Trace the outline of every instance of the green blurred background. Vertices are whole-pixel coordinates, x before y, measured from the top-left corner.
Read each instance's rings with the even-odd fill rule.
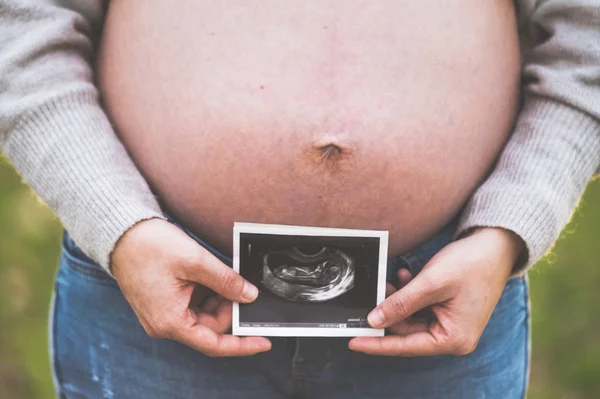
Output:
[[[600,185],[597,181],[590,184],[581,205],[550,255],[536,265],[530,273],[532,305],[533,361],[529,399],[563,399],[600,398],[600,313],[597,305],[600,301],[600,201]],[[42,399],[54,397],[48,357],[47,320],[54,275],[58,260],[61,230],[60,224],[49,209],[41,203],[21,180],[7,162],[0,158],[0,399]]]

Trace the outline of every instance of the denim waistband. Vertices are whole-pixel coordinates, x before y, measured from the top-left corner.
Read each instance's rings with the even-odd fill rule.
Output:
[[[394,281],[396,278],[396,271],[401,268],[405,268],[409,270],[413,276],[419,273],[426,264],[436,253],[453,240],[453,236],[459,219],[455,218],[436,234],[432,237],[411,251],[388,259],[387,276],[387,281]],[[183,230],[188,235],[225,264],[232,267],[232,257],[224,253],[207,242],[182,225],[173,217],[165,212],[165,215],[169,221]]]

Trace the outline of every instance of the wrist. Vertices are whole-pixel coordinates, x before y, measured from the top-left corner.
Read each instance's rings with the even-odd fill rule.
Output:
[[[151,227],[153,224],[165,222],[162,219],[155,217],[154,218],[144,219],[137,222],[126,230],[117,241],[110,257],[110,272],[118,281],[117,274],[117,266],[127,262],[131,256],[133,254],[137,252],[134,248],[139,247],[140,240],[144,235],[145,227]]]
[[[507,276],[510,276],[513,272],[516,266],[521,263],[526,247],[525,243],[522,238],[513,231],[498,227],[475,227],[468,235],[488,238],[493,252],[498,257],[503,260],[500,264],[505,265]]]

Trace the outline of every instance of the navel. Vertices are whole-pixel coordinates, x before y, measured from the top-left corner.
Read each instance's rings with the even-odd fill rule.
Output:
[[[335,162],[341,159],[344,154],[344,152],[342,148],[335,144],[327,144],[322,146],[317,147],[323,162]]]
[[[309,161],[323,170],[334,171],[340,171],[348,167],[348,162],[351,157],[351,151],[349,147],[343,146],[336,142],[327,141],[325,142],[314,143],[309,147],[305,153]]]

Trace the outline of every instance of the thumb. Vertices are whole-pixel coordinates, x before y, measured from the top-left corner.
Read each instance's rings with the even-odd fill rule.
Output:
[[[402,321],[421,309],[439,302],[441,287],[432,283],[428,273],[422,272],[405,286],[387,298],[368,315],[368,320],[370,325],[375,328],[384,328]]]
[[[230,300],[245,303],[254,301],[258,295],[258,289],[231,268],[223,263],[206,249],[198,246],[196,253],[192,260],[184,262],[182,275],[186,280],[198,283],[212,290],[218,294]]]

